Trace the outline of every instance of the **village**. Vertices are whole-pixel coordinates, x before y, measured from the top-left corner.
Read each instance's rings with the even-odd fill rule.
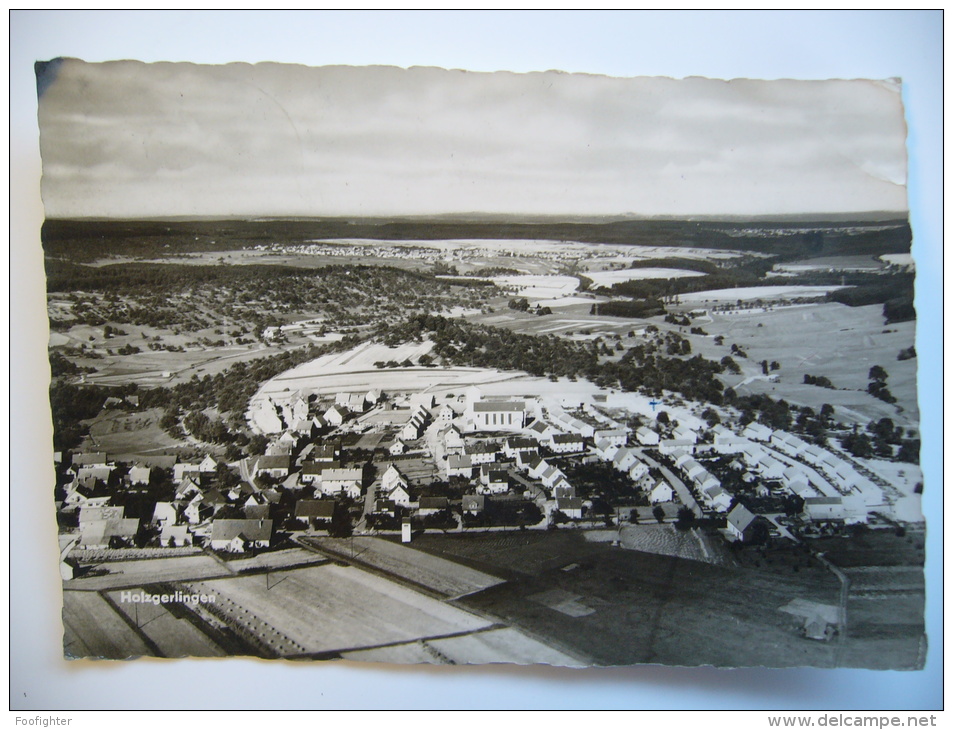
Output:
[[[442,532],[600,528],[630,524],[672,524],[683,530],[708,526],[728,544],[762,544],[769,539],[797,541],[801,536],[835,534],[854,524],[885,523],[885,494],[869,473],[843,453],[822,448],[798,436],[754,423],[733,430],[722,423],[710,426],[688,408],[647,400],[641,414],[614,407],[605,394],[577,397],[487,395],[475,384],[458,393],[341,392],[332,397],[298,390],[259,399],[248,413],[254,428],[268,436],[266,453],[227,463],[209,455],[199,463],[181,462],[175,455],[144,455],[126,464],[97,451],[57,454],[59,515],[64,555],[88,556],[135,548],[181,555],[204,547],[221,553],[248,553],[288,546],[307,536],[390,535],[407,543],[423,531]]]

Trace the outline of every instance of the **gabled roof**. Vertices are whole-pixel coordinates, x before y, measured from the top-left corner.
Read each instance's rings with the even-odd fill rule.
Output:
[[[103,452],[89,452],[87,453],[74,453],[72,456],[72,464],[75,466],[79,466],[100,464],[104,464],[108,462],[107,454]]]
[[[521,401],[481,401],[473,404],[473,408],[474,412],[521,412],[525,410],[525,403]]]
[[[242,537],[247,540],[254,541],[266,541],[271,539],[273,521],[269,519],[220,519],[213,521],[210,539],[214,541],[224,540],[229,541],[237,537]]]
[[[331,500],[299,500],[295,506],[295,518],[309,518],[330,519],[333,515],[335,506],[335,502]]]
[[[111,519],[87,522],[80,525],[81,544],[101,544],[112,537],[131,538],[137,534],[139,527],[139,518],[123,518],[121,519]]]
[[[727,515],[728,523],[732,525],[738,532],[742,532],[754,521],[755,516],[741,504],[737,504]]]
[[[445,509],[450,505],[446,497],[421,497],[419,501],[419,509]]]
[[[268,469],[290,469],[292,460],[289,455],[277,454],[266,455],[261,456],[258,461],[257,466],[257,470]]]
[[[583,441],[583,437],[576,434],[553,434],[552,439],[553,443],[578,443]]]

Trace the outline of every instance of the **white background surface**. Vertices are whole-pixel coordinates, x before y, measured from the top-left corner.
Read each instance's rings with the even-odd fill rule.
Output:
[[[545,12],[220,12],[12,11],[10,18],[11,171],[10,534],[11,708],[25,710],[139,708],[415,708],[915,710],[941,708],[942,573],[941,458],[942,15],[939,11],[857,12]],[[51,433],[46,400],[49,374],[46,351],[48,333],[39,229],[42,219],[33,62],[59,56],[101,61],[125,58],[212,63],[270,61],[322,64],[428,65],[477,70],[559,70],[624,76],[647,75],[815,79],[902,77],[909,129],[911,218],[917,267],[918,351],[925,479],[924,512],[929,518],[927,581],[929,656],[924,672],[874,672],[863,670],[726,670],[645,666],[608,669],[572,670],[543,667],[411,667],[348,663],[303,664],[249,660],[139,660],[131,663],[62,660],[59,586],[50,460]]]

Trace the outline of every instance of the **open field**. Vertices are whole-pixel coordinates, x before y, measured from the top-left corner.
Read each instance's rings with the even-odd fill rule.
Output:
[[[805,259],[776,265],[774,270],[790,272],[828,271],[876,271],[885,268],[885,264],[872,255],[859,255],[855,256],[846,255],[839,256]]]
[[[121,602],[121,592],[115,591],[107,594],[115,611],[125,616],[154,646],[154,651],[163,657],[203,657],[226,656],[227,652],[213,641],[190,621],[191,614],[189,610],[175,604],[167,604],[155,605],[150,603],[138,604],[127,602]]]
[[[290,653],[323,654],[475,631],[489,626],[491,622],[355,568],[326,565],[317,567],[295,569],[267,575],[239,577],[190,584],[190,590],[199,593],[212,593],[228,601],[219,601],[215,607],[228,606],[234,621],[265,624],[301,649]]]
[[[636,269],[629,269],[599,272],[588,272],[584,275],[593,281],[597,287],[610,287],[617,283],[635,280],[658,279],[667,279],[703,276],[703,273],[682,269],[660,268],[640,268]]]
[[[63,583],[64,593],[79,591],[94,591],[144,585],[179,580],[192,580],[218,576],[231,575],[231,571],[208,554],[177,557],[123,561],[111,561],[107,563],[95,564],[88,574]]]
[[[543,664],[557,666],[584,667],[585,663],[574,657],[512,628],[503,628],[476,632],[457,637],[427,640],[343,653],[342,658],[355,660],[393,663],[470,664],[508,663],[519,664]]]
[[[626,549],[705,562],[718,565],[730,565],[734,563],[720,550],[712,549],[696,529],[683,532],[668,524],[648,524],[646,525],[626,525],[617,530],[587,530],[584,534],[587,541],[604,543],[619,540],[620,545]]]
[[[595,665],[647,663],[730,666],[834,666],[835,655],[833,646],[802,639],[781,607],[797,597],[828,604],[837,600],[840,582],[821,567],[806,568],[795,574],[768,573],[754,568],[725,568],[700,562],[613,548],[604,544],[585,543],[581,534],[542,535],[552,563],[562,563],[562,567],[537,570],[534,574],[462,599],[463,604],[498,616],[539,636],[556,636],[574,652],[588,656]],[[576,602],[592,611],[573,615],[531,599],[551,590],[579,597]],[[516,544],[508,549],[509,563],[516,569],[523,564],[524,551]]]
[[[839,417],[849,421],[865,421],[870,418],[890,417],[899,424],[916,426],[918,422],[916,391],[917,359],[897,361],[899,351],[913,344],[916,322],[906,322],[884,325],[881,306],[849,307],[835,302],[805,306],[780,307],[773,310],[696,319],[695,323],[705,329],[709,336],[684,334],[692,343],[693,351],[715,361],[730,354],[730,345],[736,343],[747,352],[748,358],[734,358],[742,369],[741,376],[722,376],[726,383],[741,393],[763,393],[817,409],[826,402],[840,409]],[[898,400],[896,406],[885,403],[866,393],[869,369],[880,364],[888,373],[888,388]],[[829,377],[837,390],[803,384],[804,374]],[[778,361],[781,369],[771,372],[771,381],[762,377],[761,360]],[[718,335],[724,336],[724,346],[716,346],[713,340]]]
[[[844,288],[840,286],[808,286],[794,285],[782,286],[771,286],[744,287],[693,292],[681,294],[678,299],[685,303],[732,303],[737,301],[766,300],[778,300],[822,297],[829,292]]]
[[[373,537],[357,537],[347,540],[314,537],[305,539],[308,543],[322,550],[350,558],[452,599],[502,583],[503,580],[483,572],[477,571],[439,557],[418,551],[399,543]]]
[[[90,450],[100,450],[119,460],[135,460],[136,455],[188,446],[186,442],[172,437],[159,427],[158,421],[162,414],[161,409],[149,409],[144,411],[130,412],[118,410],[103,411],[91,421],[86,447]]]
[[[95,592],[63,592],[64,653],[67,658],[76,657],[127,658],[154,654],[153,650],[127,620],[123,619],[101,595]]]

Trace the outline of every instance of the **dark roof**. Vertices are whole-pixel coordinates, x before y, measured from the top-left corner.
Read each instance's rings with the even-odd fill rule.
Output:
[[[743,532],[754,520],[756,516],[741,504],[737,504],[729,513],[727,517],[728,522],[740,532]]]
[[[76,466],[99,464],[103,464],[107,463],[108,459],[106,454],[102,452],[91,452],[89,453],[74,453],[72,456],[72,464]]]
[[[578,435],[572,434],[556,434],[552,436],[552,441],[555,443],[571,443],[583,441],[583,437]]]
[[[581,509],[583,505],[583,500],[580,498],[561,498],[557,500],[557,509]]]
[[[291,465],[291,457],[287,455],[277,454],[271,455],[264,455],[260,457],[257,466],[259,470],[264,469],[283,468],[288,469]]]
[[[521,401],[517,402],[503,402],[481,401],[474,404],[473,408],[474,412],[521,412],[525,410],[525,403]]]
[[[256,541],[265,540],[270,540],[272,532],[272,520],[268,519],[219,519],[212,522],[211,540],[231,540],[237,536],[241,536],[248,540]]]
[[[336,461],[330,462],[322,462],[318,463],[310,462],[306,462],[302,464],[301,473],[305,475],[319,475],[324,471],[330,469],[337,469],[341,468],[341,463]]]
[[[147,456],[138,456],[138,461],[142,464],[156,468],[168,469],[172,469],[177,462],[177,455],[161,455]]]
[[[445,509],[450,505],[446,497],[421,497],[419,501],[419,509]]]
[[[270,517],[271,508],[270,504],[259,505],[251,505],[245,506],[243,510],[244,514],[247,519],[266,519]]]
[[[330,519],[333,515],[335,506],[335,502],[331,500],[299,500],[295,506],[295,517],[318,518],[323,518]]]

